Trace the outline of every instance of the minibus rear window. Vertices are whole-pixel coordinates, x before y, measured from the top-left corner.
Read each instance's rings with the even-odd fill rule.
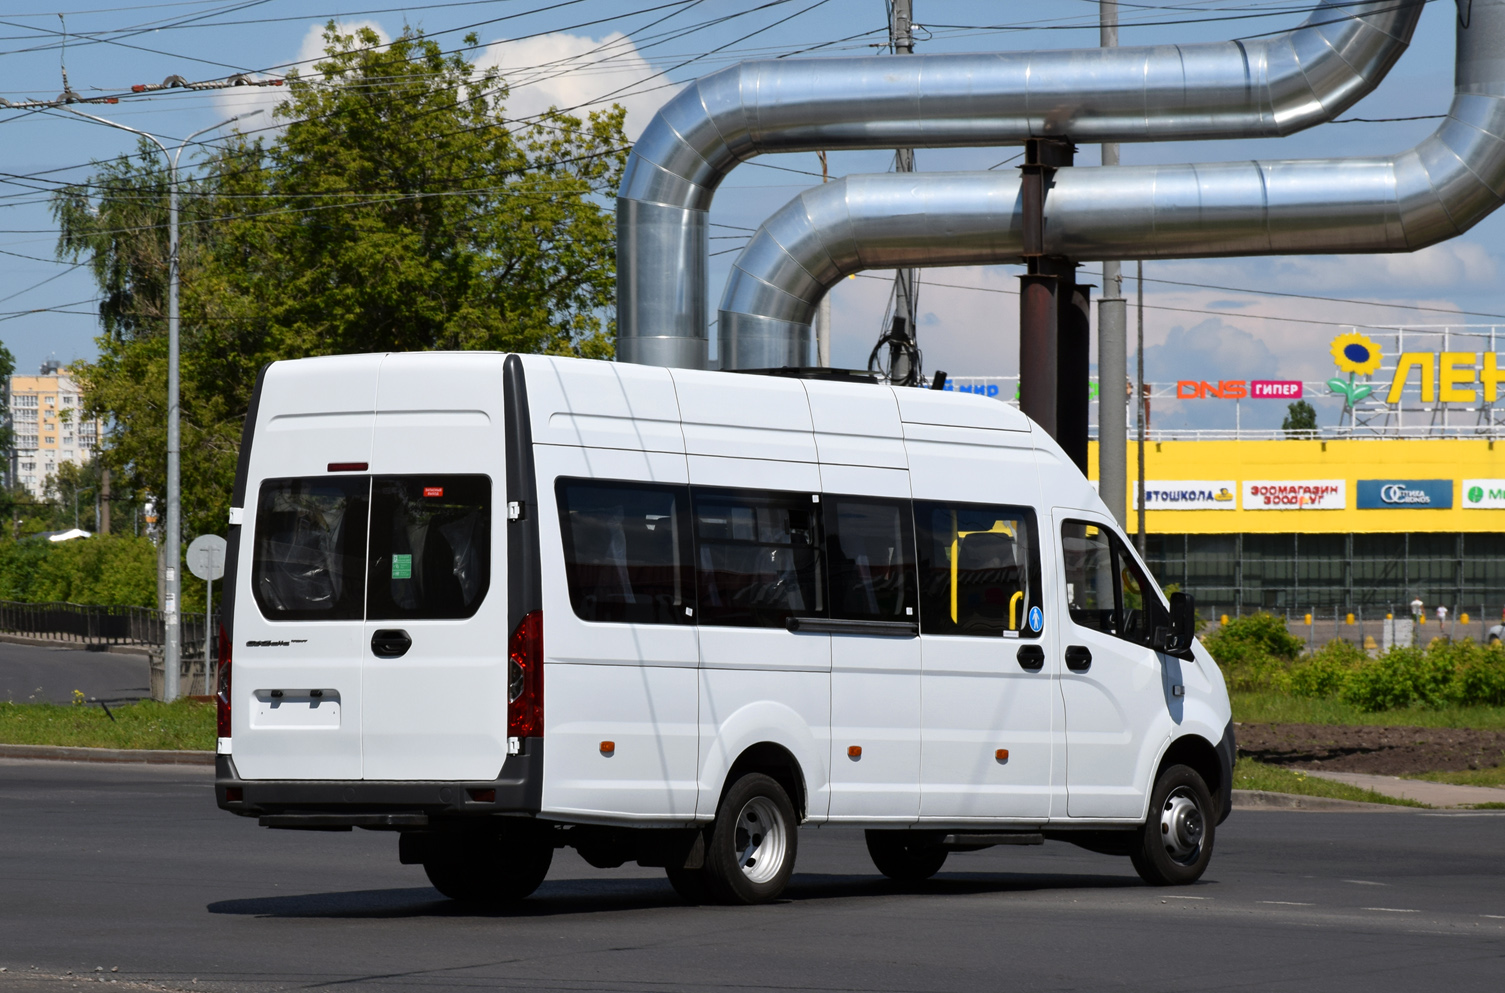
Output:
[[[366,537],[370,481],[366,477],[267,479],[261,486],[257,510],[252,571],[253,592],[262,613],[268,620],[359,620],[363,617]]]
[[[367,618],[373,620],[425,619],[460,619],[474,615],[487,594],[490,578],[491,516],[491,479],[483,475],[431,475],[375,476],[372,487]]]
[[[572,606],[577,616],[586,621],[653,624],[693,624],[695,603],[689,527],[689,496],[686,486],[561,479],[556,484],[567,578]]]
[[[915,511],[920,587],[921,631],[926,634],[948,634],[999,637],[1037,637],[1043,629],[1044,613],[1041,595],[1039,550],[1035,516],[1030,508],[916,501]]]
[[[827,542],[831,617],[852,620],[917,621],[917,585],[912,517],[909,502],[826,495],[822,496]]]
[[[695,532],[700,620],[703,625],[782,627],[793,616],[825,616],[824,589],[820,564],[819,505],[809,493],[784,493],[756,490],[695,490],[694,495]]]

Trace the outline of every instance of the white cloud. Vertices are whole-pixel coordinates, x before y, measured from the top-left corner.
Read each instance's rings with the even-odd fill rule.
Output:
[[[562,33],[557,33],[512,42],[504,41],[489,45],[477,60],[478,69],[497,68],[511,89],[506,108],[508,118],[522,118],[542,113],[552,106],[582,116],[590,110],[603,110],[618,102],[627,109],[626,134],[635,141],[660,106],[676,92],[661,77],[653,79],[654,70],[626,36],[615,32],[599,40]]]
[[[258,109],[263,112],[260,116],[239,122],[238,126],[244,131],[261,130],[273,125],[272,115],[276,107],[288,99],[286,87],[237,87],[215,92],[215,108],[224,116],[239,115],[243,117]],[[325,24],[312,24],[304,35],[295,61],[297,70],[304,76],[314,73],[314,63],[326,57]],[[382,44],[390,42],[390,36],[379,23],[368,19],[335,22],[340,34],[352,34],[363,28],[369,28],[376,33]]]

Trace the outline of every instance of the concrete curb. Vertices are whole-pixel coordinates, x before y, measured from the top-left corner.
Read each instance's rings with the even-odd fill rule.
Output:
[[[59,640],[0,633],[0,643],[16,644],[36,647],[105,654],[130,655],[150,658],[153,652],[147,647],[135,645],[91,645],[81,642]]]
[[[86,747],[0,744],[0,759],[19,759],[93,762],[123,764],[198,765],[214,766],[215,753],[209,751],[110,749]]]
[[[1407,806],[1343,800],[1339,799],[1250,790],[1233,790],[1233,810],[1246,810],[1273,809],[1337,812],[1414,812],[1428,809]]]

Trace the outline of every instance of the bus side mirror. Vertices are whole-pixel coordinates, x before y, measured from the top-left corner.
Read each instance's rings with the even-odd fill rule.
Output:
[[[1155,650],[1170,653],[1182,653],[1188,651],[1195,634],[1195,621],[1194,600],[1191,595],[1179,591],[1171,594],[1168,616],[1164,618],[1165,624],[1156,627],[1152,646]]]

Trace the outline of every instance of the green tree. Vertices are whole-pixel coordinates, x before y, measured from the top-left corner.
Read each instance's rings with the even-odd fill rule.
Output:
[[[387,47],[368,29],[341,35],[331,23],[325,33],[327,57],[307,79],[291,75],[288,100],[276,113],[284,128],[265,141],[238,137],[203,158],[199,177],[181,183],[182,446],[185,535],[223,530],[244,415],[259,367],[277,359],[336,353],[434,349],[493,349],[609,357],[614,329],[614,223],[604,198],[617,186],[628,150],[621,107],[580,118],[554,112],[527,126],[505,120],[506,84],[409,29]],[[107,420],[107,458],[119,486],[161,495],[165,487],[166,266],[166,174],[158,152],[145,145],[135,158],[100,165],[87,182],[64,190],[54,199],[62,258],[88,259],[103,293],[99,361],[75,370],[92,410]]]
[[[1316,411],[1312,405],[1304,400],[1297,400],[1288,405],[1288,413],[1281,426],[1288,438],[1299,439],[1312,437],[1317,427]]]

